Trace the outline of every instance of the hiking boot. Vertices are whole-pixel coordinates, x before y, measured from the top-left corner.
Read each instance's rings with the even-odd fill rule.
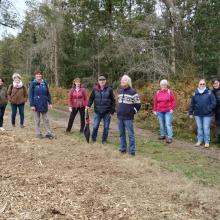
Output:
[[[160,140],[165,140],[165,136],[161,136],[157,139]]]
[[[166,143],[169,144],[173,143],[172,142],[172,139],[167,139]]]
[[[11,126],[15,128],[16,127],[15,124],[11,124],[13,125]]]
[[[44,138],[42,134],[39,134],[35,136],[38,137],[36,138],[43,139]]]
[[[25,126],[24,125],[20,125],[20,128],[24,128]]]
[[[198,142],[193,146],[198,147],[202,146],[200,145],[202,144]]]
[[[108,143],[105,141],[103,141],[102,144],[105,145]]]
[[[207,142],[204,146],[205,148],[209,148],[210,146]]]
[[[53,139],[55,137],[51,134],[46,134],[45,137],[49,139]]]

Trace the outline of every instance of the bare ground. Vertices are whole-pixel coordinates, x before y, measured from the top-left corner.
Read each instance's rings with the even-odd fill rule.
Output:
[[[63,127],[55,122],[51,123],[57,137],[55,140],[39,140],[34,137],[33,125],[28,121],[24,130],[19,128],[12,130],[7,125],[8,131],[0,134],[0,149],[1,153],[0,160],[0,219],[101,219],[105,220],[110,219],[150,219],[154,220],[169,219],[188,220],[192,219],[205,220],[209,220],[220,219],[220,191],[212,187],[204,186],[198,184],[185,178],[179,174],[173,173],[159,167],[156,162],[138,157],[133,159],[126,156],[119,155],[119,153],[108,146],[97,145],[88,145],[82,139],[72,135],[65,135]]]

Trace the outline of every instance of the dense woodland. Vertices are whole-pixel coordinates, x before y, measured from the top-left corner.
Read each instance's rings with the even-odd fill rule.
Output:
[[[220,0],[214,0],[86,0],[45,0],[40,2],[33,0],[26,1],[28,7],[24,21],[20,22],[19,16],[9,0],[1,0],[0,5],[0,25],[15,28],[22,28],[18,36],[5,36],[0,42],[0,74],[9,81],[13,72],[17,71],[29,80],[33,75],[34,70],[39,69],[43,71],[48,82],[57,86],[69,86],[74,77],[82,77],[88,85],[92,85],[99,74],[104,74],[115,87],[119,78],[125,72],[140,84],[144,82],[151,82],[164,77],[171,79],[183,79],[187,77],[203,77],[210,78],[220,76]]]

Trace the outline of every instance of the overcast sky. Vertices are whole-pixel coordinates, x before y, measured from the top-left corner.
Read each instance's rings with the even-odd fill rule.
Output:
[[[25,11],[27,8],[25,2],[25,0],[11,0],[11,1],[15,7],[17,11],[19,14],[20,19],[21,21],[23,20],[25,15]],[[1,39],[4,35],[8,34],[12,34],[15,35],[20,31],[19,29],[15,29],[7,28],[0,26],[0,37]]]

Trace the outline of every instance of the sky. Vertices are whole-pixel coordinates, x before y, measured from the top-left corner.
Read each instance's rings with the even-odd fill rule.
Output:
[[[19,15],[20,19],[20,21],[23,21],[24,19],[25,13],[25,9],[26,11],[27,7],[25,3],[25,0],[11,0],[12,3],[15,7]],[[6,28],[4,27],[0,27],[0,38],[4,37],[3,36],[8,34],[17,35],[17,33],[20,33],[18,32],[22,30],[17,29]]]

